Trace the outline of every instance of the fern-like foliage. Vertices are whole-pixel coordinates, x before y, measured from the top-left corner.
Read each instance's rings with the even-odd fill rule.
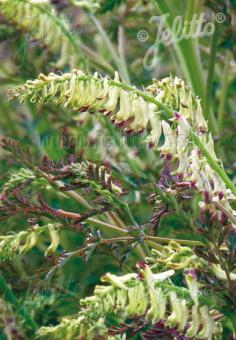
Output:
[[[31,189],[34,187],[38,189],[43,187],[44,188],[50,187],[49,186],[48,182],[44,178],[37,176],[35,172],[29,169],[25,168],[21,168],[20,170],[10,175],[8,181],[6,182],[5,183],[3,187],[3,191],[11,191],[17,188],[21,185],[32,183],[31,188]]]
[[[31,39],[34,39],[43,43],[50,52],[58,56],[58,61],[53,65],[57,68],[62,68],[67,65],[74,67],[77,65],[81,54],[80,48],[77,42],[73,39],[73,35],[71,33],[71,29],[68,23],[64,17],[59,17],[55,10],[51,5],[49,1],[19,0],[0,0],[0,13],[4,15],[7,20],[17,27],[20,31],[27,32],[31,35]]]
[[[91,113],[97,112],[101,114],[108,115],[113,123],[128,133],[135,132],[148,131],[147,141],[150,147],[154,147],[160,151],[161,156],[177,165],[172,172],[178,178],[185,181],[189,187],[196,187],[203,195],[205,203],[209,204],[210,200],[219,201],[233,213],[228,201],[235,198],[230,188],[236,193],[235,188],[222,172],[223,170],[220,166],[220,161],[215,154],[213,138],[208,131],[207,124],[203,116],[200,100],[192,94],[190,86],[186,86],[183,81],[177,78],[166,78],[161,81],[156,81],[143,92],[121,82],[117,73],[114,80],[103,78],[97,74],[93,76],[87,75],[78,69],[72,72],[61,75],[51,73],[47,76],[40,74],[37,80],[27,82],[10,91],[10,98],[17,98],[21,101],[28,100],[35,102],[47,103],[52,101],[78,112],[87,111]],[[164,135],[164,143],[160,145],[160,136]],[[167,113],[168,117],[163,117]]]
[[[68,179],[71,184],[67,184],[62,190],[69,190],[78,188],[89,187],[93,191],[105,195],[106,193],[109,195],[114,194],[120,196],[123,192],[121,186],[118,180],[114,179],[111,173],[102,165],[87,161],[83,162],[73,162],[67,165],[68,164],[63,165],[50,162],[48,163],[46,159],[40,169],[53,176],[52,178],[54,181],[58,179]]]
[[[125,339],[125,336],[112,336],[112,329],[109,329],[109,319],[113,320],[117,325],[124,324],[127,320],[138,319],[142,320],[143,325],[143,331],[152,327],[160,321],[164,322],[165,327],[175,328],[181,334],[185,335],[190,338],[203,339],[207,338],[211,339],[216,335],[221,333],[221,325],[213,320],[217,313],[214,309],[209,309],[207,305],[200,302],[196,278],[192,272],[186,274],[188,289],[175,287],[168,279],[175,274],[173,270],[154,274],[148,266],[143,263],[139,265],[140,269],[139,274],[133,273],[122,276],[116,276],[109,273],[102,277],[102,281],[109,284],[105,286],[97,286],[94,292],[94,296],[88,297],[80,301],[81,308],[76,319],[63,319],[59,325],[54,327],[42,327],[38,333],[43,337],[58,339],[73,339],[77,337],[85,338],[89,340],[96,339],[103,337],[110,339]]]

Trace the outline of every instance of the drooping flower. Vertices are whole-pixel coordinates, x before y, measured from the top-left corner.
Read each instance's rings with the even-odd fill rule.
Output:
[[[208,161],[192,138],[193,134],[197,135],[199,141],[210,154],[214,162],[221,163],[215,154],[213,138],[208,131],[207,124],[203,116],[200,99],[194,96],[189,85],[185,85],[183,81],[178,78],[167,77],[160,81],[156,81],[143,92],[139,91],[134,87],[123,84],[116,72],[114,80],[102,77],[96,73],[92,76],[84,74],[81,70],[74,70],[61,76],[51,73],[47,76],[41,74],[35,81],[27,81],[25,85],[19,86],[10,92],[10,98],[18,98],[22,101],[28,99],[32,102],[48,102],[53,101],[68,108],[81,113],[88,112],[93,113],[97,112],[104,115],[108,115],[113,123],[127,133],[139,133],[145,130],[147,135],[146,140],[149,147],[160,151],[161,155],[169,161],[173,160],[177,166],[173,168],[173,174],[182,179],[191,186],[196,187],[204,196],[205,202],[221,200],[225,207],[229,199],[236,199],[230,190],[226,186],[220,176],[213,171]],[[173,113],[172,117],[163,118],[166,106]],[[159,142],[164,139],[162,146]]]
[[[51,52],[54,54],[59,54],[58,60],[54,63],[54,67],[58,68],[62,68],[67,65],[74,67],[78,64],[79,54],[81,53],[79,45],[72,44],[65,31],[70,32],[72,35],[70,26],[64,17],[60,16],[60,24],[58,24],[58,15],[55,11],[49,0],[0,0],[0,13],[4,15],[9,22],[16,26],[17,29],[28,32],[30,34],[30,38],[40,42]]]

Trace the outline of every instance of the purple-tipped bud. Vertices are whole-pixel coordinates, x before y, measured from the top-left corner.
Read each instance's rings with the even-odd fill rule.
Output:
[[[210,193],[209,191],[205,191],[203,192],[204,198],[204,200],[206,204],[210,204],[211,200],[209,199],[211,198]]]
[[[174,111],[176,112],[174,112],[176,120],[181,120],[182,119],[182,115],[178,112]]]
[[[187,269],[185,272],[185,274],[190,275],[194,278],[196,279],[197,278],[197,274],[195,269],[193,268],[189,268],[191,269]]]
[[[150,149],[154,148],[155,143],[153,142],[149,142],[148,145],[148,149]]]
[[[221,201],[224,197],[224,193],[222,191],[218,192],[219,201],[220,199]]]
[[[168,155],[167,153],[165,157],[167,161],[171,161],[173,157],[174,156],[170,153],[168,153]]]

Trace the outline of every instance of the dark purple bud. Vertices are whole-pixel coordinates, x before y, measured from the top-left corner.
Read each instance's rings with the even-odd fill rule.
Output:
[[[173,157],[174,156],[170,153],[166,154],[166,159],[167,161],[171,161]]]
[[[219,201],[220,199],[221,201],[224,197],[224,193],[222,191],[218,192]]]
[[[139,263],[138,261],[137,267],[143,269],[144,269],[148,266],[147,265],[144,261],[140,261]]]
[[[223,226],[224,224],[224,226],[228,224],[228,218],[222,211],[221,216],[221,222]]]
[[[200,134],[202,134],[202,135],[207,133],[206,129],[203,127],[199,127],[199,129],[198,129]]]
[[[190,181],[191,185],[191,188],[196,188],[196,182],[194,181]]]
[[[204,198],[204,200],[206,204],[210,204],[210,192],[209,191],[205,191],[203,192]]]
[[[85,106],[80,108],[79,111],[83,113],[84,112],[88,111],[89,107],[88,105]]]
[[[134,130],[130,129],[125,129],[125,133],[128,135],[130,135],[134,133]]]
[[[175,111],[174,113],[175,115],[176,120],[180,120],[182,117],[180,113]]]
[[[151,142],[149,142],[148,145],[148,149],[152,149],[154,147],[155,143]]]
[[[199,227],[198,229],[197,227],[197,232],[202,235],[206,234],[205,233],[205,229],[201,227]]]

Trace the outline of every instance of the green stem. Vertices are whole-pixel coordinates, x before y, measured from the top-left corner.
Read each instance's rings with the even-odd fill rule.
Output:
[[[186,78],[192,85],[195,93],[202,98],[204,94],[204,79],[202,70],[202,66],[200,60],[192,43],[192,39],[184,39],[174,44],[174,47],[181,65],[184,74]],[[167,0],[163,1],[153,0],[153,1],[161,15],[168,14],[167,23],[168,28],[172,29],[174,21],[181,13],[177,5],[175,0],[169,1]]]
[[[130,210],[128,203],[127,202],[124,206],[126,212],[129,217],[131,222],[134,226],[138,226],[138,225],[133,216]]]
[[[195,145],[197,145],[202,153],[206,158],[208,162],[211,167],[219,176],[230,190],[236,195],[236,187],[227,175],[224,170],[213,158],[206,148],[205,148],[200,139],[193,131],[191,128],[189,132],[190,134],[190,136]]]
[[[204,104],[205,85],[204,87],[205,82],[203,72],[203,68],[201,62],[199,51],[196,41],[191,38],[187,39],[183,39],[174,44],[174,47],[181,66],[182,70],[187,81],[191,82],[195,94],[202,98]],[[174,24],[174,20],[179,16],[181,16],[181,11],[178,5],[178,1],[172,0],[158,1],[160,0],[153,0],[153,2],[156,6],[161,15],[168,14],[167,21],[167,25],[170,30]],[[217,125],[212,111],[210,111],[209,127],[214,134],[218,133],[217,132]],[[194,14],[194,9],[189,2],[193,0],[188,0],[189,7],[188,11],[188,17],[190,20],[191,13]]]
[[[127,79],[127,82],[131,83],[128,70],[127,61],[126,63],[125,46],[126,46],[125,37],[124,27],[121,25],[120,24],[118,31],[118,50],[122,65],[123,65],[124,71],[126,75]]]
[[[160,247],[160,244],[167,244],[171,241],[175,241],[181,245],[186,245],[192,247],[198,246],[203,248],[204,244],[202,242],[198,241],[187,240],[177,239],[166,238],[147,236],[143,236],[143,239],[152,245],[153,248],[156,248],[156,245],[159,246],[158,249],[162,250],[162,247]],[[138,241],[138,237],[128,236],[121,236],[123,237],[118,237],[106,239],[103,239],[99,240],[98,245],[111,244],[121,242],[133,242]],[[74,251],[70,253],[70,256],[80,256],[84,254],[88,249],[88,245],[78,250]],[[148,248],[148,252],[147,256],[151,256]]]
[[[204,246],[203,242],[197,241],[177,239],[165,238],[150,236],[144,236],[143,238],[146,240],[157,242],[161,244],[167,244],[171,241],[174,241],[182,245],[197,246]],[[121,241],[119,242],[125,241],[129,242],[130,241],[134,241],[138,239],[136,237],[128,236],[127,236],[125,237],[114,238],[101,240],[101,243],[104,244],[115,243]]]
[[[189,22],[187,23],[190,23],[193,17],[195,9],[195,0],[188,0],[187,3],[187,7],[186,11],[185,20]]]
[[[40,11],[48,16],[50,20],[54,21],[55,22],[57,26],[59,26],[63,33],[67,38],[71,44],[74,48],[78,55],[78,61],[82,63],[85,68],[86,68],[86,64],[80,47],[73,35],[71,33],[65,26],[63,22],[56,16],[50,13],[51,12],[47,10],[46,7],[36,3],[34,4],[33,5],[37,7]],[[25,2],[25,0],[21,0],[19,1]]]
[[[230,68],[231,52],[229,49],[226,54],[226,57],[224,70],[221,91],[219,106],[218,115],[218,126],[219,132],[221,132],[223,124],[225,107],[227,91],[228,83],[229,72]]]
[[[213,87],[214,74],[215,66],[217,51],[218,33],[219,29],[217,23],[215,23],[215,31],[212,37],[211,43],[211,47],[209,65],[208,70],[207,83],[206,90],[204,107],[203,109],[206,119],[209,119],[211,125],[215,124],[215,118],[213,121],[212,116],[210,113],[212,97]]]
[[[178,239],[168,238],[153,236],[144,236],[144,239],[148,241],[152,241],[156,242],[160,244],[167,244],[171,241],[174,241],[180,244],[181,245],[186,245],[192,247],[199,246],[201,247],[206,246],[201,241],[189,240]]]
[[[24,308],[21,302],[18,301],[18,300],[5,280],[5,279],[0,273],[0,291],[4,296],[7,301],[12,305],[15,311],[16,312],[20,314],[21,316],[25,321],[27,325],[31,328],[34,333],[37,329],[37,325],[35,322]]]
[[[195,0],[195,12],[199,14],[202,12],[203,12],[204,8],[204,6],[203,8],[205,0]]]
[[[115,68],[106,60],[97,52],[86,45],[82,43],[80,43],[81,48],[84,52],[91,60],[95,66],[96,66],[100,69],[110,73],[110,74],[114,74]]]
[[[107,34],[103,28],[101,24],[91,12],[89,15],[89,16],[95,25],[98,31],[101,35],[106,45],[109,50],[114,61],[119,72],[127,83],[130,83],[130,78],[128,73],[127,68],[123,60],[119,56],[116,51],[112,43]]]

